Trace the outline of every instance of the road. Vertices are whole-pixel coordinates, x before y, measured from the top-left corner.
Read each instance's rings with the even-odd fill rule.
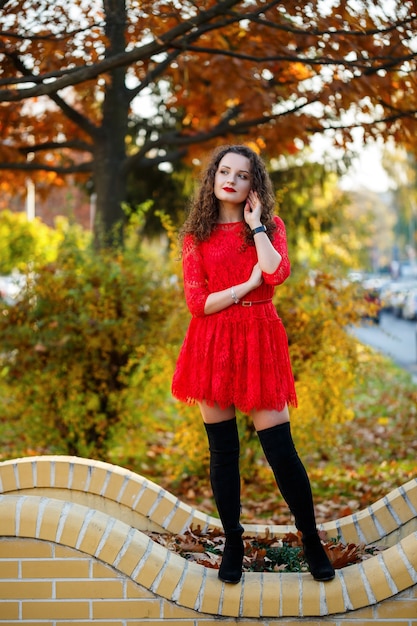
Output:
[[[380,324],[363,323],[360,327],[351,328],[351,332],[363,343],[370,346],[380,352],[391,358],[394,362],[411,373],[414,381],[417,383],[417,323],[410,321],[397,318],[391,314],[385,312],[381,314]]]

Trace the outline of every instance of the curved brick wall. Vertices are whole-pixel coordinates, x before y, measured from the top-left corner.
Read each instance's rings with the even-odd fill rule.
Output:
[[[100,462],[70,457],[45,456],[19,459],[0,464],[0,622],[54,624],[94,620],[109,625],[170,623],[174,626],[208,624],[223,616],[225,624],[248,623],[266,626],[292,624],[299,620],[305,625],[318,623],[304,618],[338,615],[324,618],[335,625],[345,621],[363,624],[396,617],[395,624],[417,625],[417,480],[411,481],[360,513],[323,525],[330,536],[341,536],[344,542],[383,543],[388,549],[362,563],[338,570],[335,580],[327,584],[315,582],[309,574],[245,573],[239,586],[225,585],[218,580],[216,571],[188,561],[157,544],[141,531],[150,530],[178,533],[192,525],[219,526],[218,520],[193,509],[153,483],[127,470]],[[248,533],[264,534],[266,526],[245,526]],[[293,527],[269,526],[270,533],[283,534]]]

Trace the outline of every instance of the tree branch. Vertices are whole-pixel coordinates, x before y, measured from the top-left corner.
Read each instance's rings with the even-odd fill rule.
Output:
[[[306,65],[329,66],[334,65],[343,66],[356,69],[365,70],[367,75],[371,73],[375,73],[383,69],[391,68],[395,66],[417,58],[417,52],[394,58],[391,56],[380,56],[367,59],[367,63],[353,60],[349,61],[344,58],[319,57],[315,58],[293,54],[285,54],[261,57],[229,50],[195,46],[188,46],[186,51],[215,55],[232,57],[237,59],[251,61],[257,63],[279,62],[300,63]],[[371,67],[374,62],[387,62],[389,63]],[[175,43],[171,46],[176,47]]]
[[[91,144],[80,140],[71,140],[63,142],[55,142],[51,141],[39,144],[23,146],[15,148],[21,153],[26,155],[32,153],[36,153],[44,151],[48,151],[58,149],[67,149],[91,153],[93,148]]]
[[[183,38],[188,32],[193,31],[198,27],[202,26],[220,15],[222,15],[235,5],[239,4],[242,0],[223,0],[208,9],[199,13],[188,20],[182,22],[151,42],[133,50],[106,58],[96,64],[83,67],[69,75],[65,75],[53,82],[25,89],[13,90],[4,90],[0,95],[0,102],[12,102],[43,95],[49,95],[63,89],[92,79],[104,73],[151,57],[165,51],[175,40]]]
[[[80,164],[67,166],[55,166],[39,163],[32,161],[26,162],[0,162],[0,170],[31,171],[42,171],[51,172],[63,175],[82,173],[91,173],[93,170],[93,162],[85,162]]]
[[[53,93],[49,95],[49,96],[61,110],[67,118],[72,121],[88,134],[91,136],[95,136],[97,129],[87,118],[71,107],[57,94]],[[7,56],[11,59],[17,70],[21,72],[23,75],[31,77],[32,73],[28,70],[18,54],[14,53],[8,53]]]

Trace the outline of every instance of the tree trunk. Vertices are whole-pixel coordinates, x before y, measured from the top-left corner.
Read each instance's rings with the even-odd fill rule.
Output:
[[[130,105],[129,95],[125,85],[126,71],[123,67],[112,71],[106,79],[106,86],[102,112],[101,124],[96,137],[94,148],[94,167],[93,176],[94,188],[96,195],[96,213],[94,227],[95,241],[101,245],[108,245],[120,240],[120,231],[116,228],[122,224],[124,217],[122,204],[126,198],[127,188],[127,174],[124,168],[126,157],[125,139],[127,134],[129,105]],[[109,44],[107,50],[106,57],[125,52],[125,37],[126,9],[124,0],[104,0],[103,4],[106,17],[106,34]]]

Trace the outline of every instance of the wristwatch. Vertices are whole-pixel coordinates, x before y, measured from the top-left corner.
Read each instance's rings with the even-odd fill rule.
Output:
[[[265,225],[260,225],[262,226],[256,227],[257,228],[251,230],[252,235],[254,235],[260,232],[266,232],[267,230]]]

